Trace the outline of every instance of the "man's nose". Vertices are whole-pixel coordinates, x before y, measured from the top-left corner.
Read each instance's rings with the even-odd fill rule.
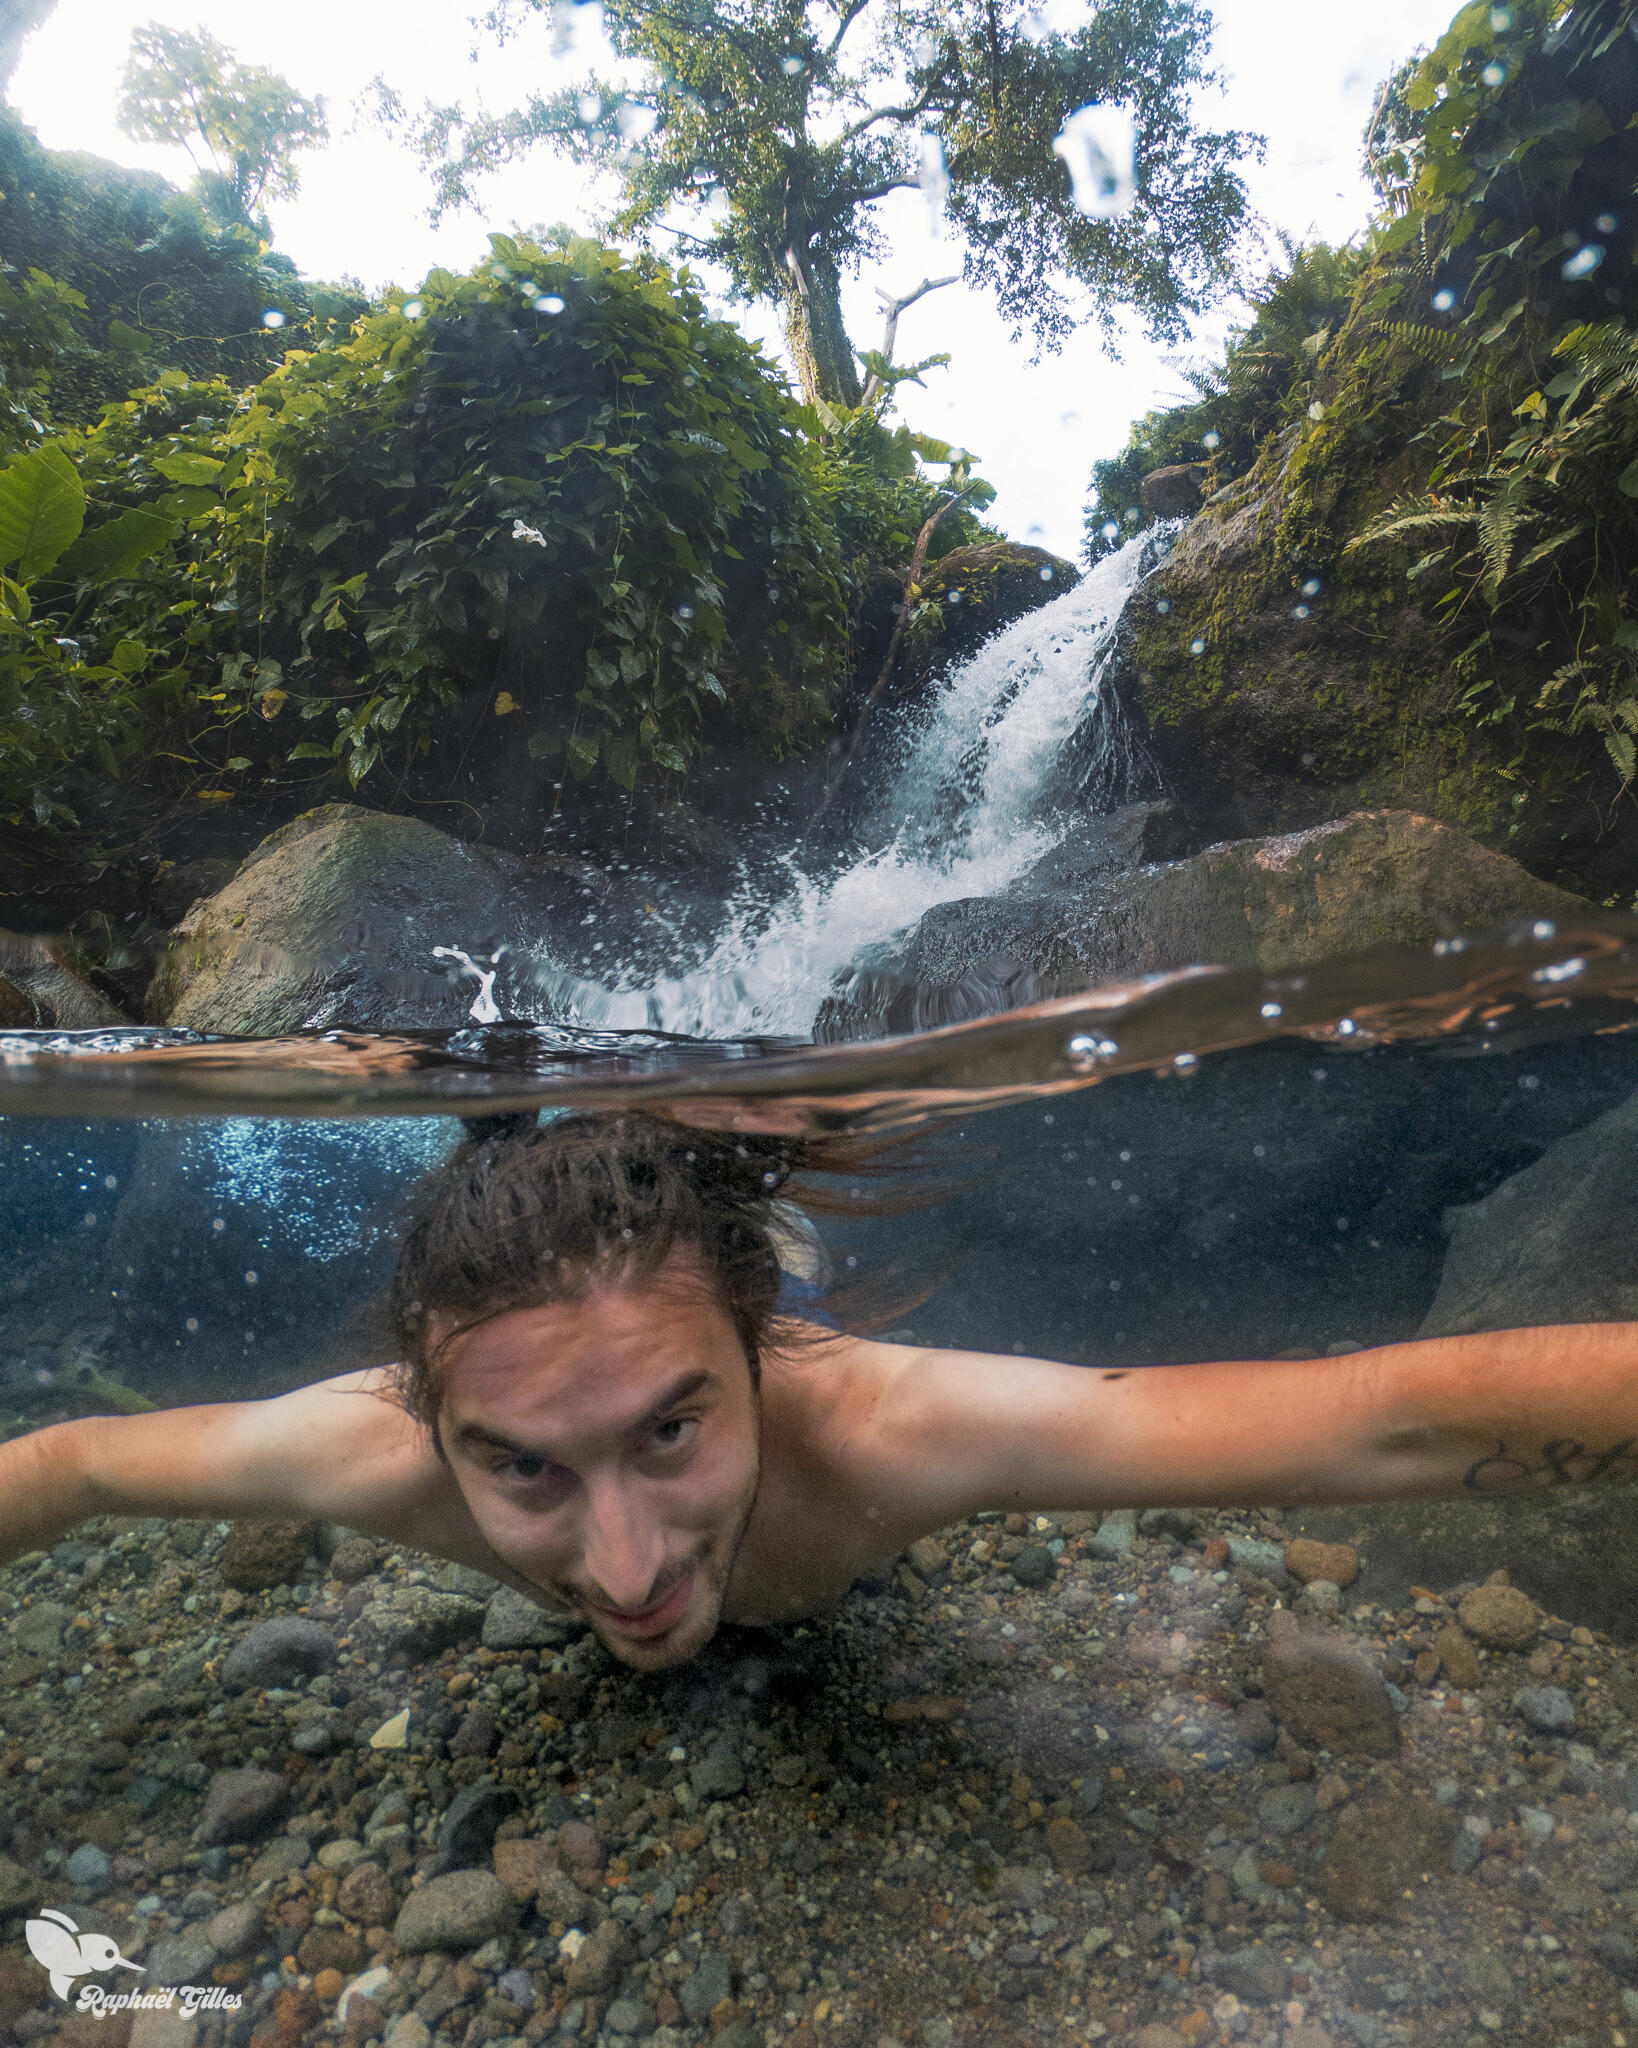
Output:
[[[597,1591],[601,1602],[617,1612],[634,1613],[650,1603],[664,1560],[664,1529],[629,1488],[593,1482],[588,1489],[582,1565],[586,1576]]]

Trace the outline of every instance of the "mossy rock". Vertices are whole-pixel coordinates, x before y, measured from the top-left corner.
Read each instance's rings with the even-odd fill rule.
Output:
[[[1404,451],[1324,427],[1288,429],[1265,444],[1250,472],[1210,498],[1126,607],[1107,683],[1144,736],[1170,793],[1187,807],[1205,838],[1241,838],[1302,829],[1363,808],[1390,808],[1432,815],[1516,856],[1530,871],[1601,901],[1628,900],[1638,882],[1638,806],[1617,804],[1617,781],[1597,738],[1532,734],[1527,747],[1512,720],[1479,721],[1462,702],[1471,679],[1455,660],[1461,641],[1412,602],[1402,562],[1344,545],[1407,480]],[[1494,697],[1532,698],[1557,661],[1524,645],[1499,650]]]
[[[927,565],[918,585],[919,598],[938,607],[939,623],[920,638],[913,636],[901,656],[901,681],[912,686],[942,672],[968,655],[1000,629],[1076,586],[1081,578],[1074,564],[1041,548],[1012,542],[997,542],[955,548]]]

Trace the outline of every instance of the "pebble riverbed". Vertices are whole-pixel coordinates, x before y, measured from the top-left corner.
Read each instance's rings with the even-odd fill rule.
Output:
[[[695,1663],[650,1679],[480,1574],[332,1528],[100,1521],[0,1572],[0,2038],[120,2048],[293,2048],[308,2041],[744,2048],[1113,2044],[1112,2048],[1638,2047],[1638,1651],[1545,1613],[1505,1582],[1417,1586],[1392,1608],[1351,1601],[1352,1551],[1289,1539],[1276,1511],[984,1516],[921,1542],[825,1620],[775,1631],[724,1630]],[[144,1967],[81,1974],[110,1991],[209,1986],[218,2004],[78,2015],[27,1951],[22,1922],[49,1905]]]

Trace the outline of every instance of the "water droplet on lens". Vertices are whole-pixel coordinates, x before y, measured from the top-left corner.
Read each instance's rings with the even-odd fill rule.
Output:
[[[422,316],[424,309],[423,303],[419,298],[406,301],[402,308],[404,316],[411,319],[415,319]]]
[[[1266,1020],[1279,1019],[1283,1014],[1282,1004],[1273,1001],[1262,1004],[1260,1011],[1261,1017]]]
[[[267,308],[262,315],[262,324],[265,328],[272,329],[282,328],[286,321],[286,315],[277,308]]]
[[[1320,577],[1311,577],[1302,584],[1302,593],[1304,597],[1311,598],[1319,594],[1323,586]]]
[[[789,55],[781,60],[781,70],[787,76],[793,77],[800,74],[805,68],[805,62],[800,56]]]
[[[1155,609],[1157,613],[1163,615],[1169,613],[1171,606],[1170,600],[1166,598],[1159,598],[1156,603]]]
[[[1575,252],[1562,266],[1561,274],[1566,280],[1575,281],[1592,275],[1601,265],[1605,254],[1604,245],[1590,241]]]
[[[1210,430],[1202,438],[1202,445],[1208,450],[1215,451],[1221,444],[1221,436],[1214,430]]]
[[[1443,312],[1450,311],[1456,303],[1456,296],[1453,290],[1446,288],[1442,288],[1433,295],[1431,303],[1435,310]]]
[[[928,208],[930,231],[936,238],[942,231],[950,185],[942,142],[936,134],[925,134],[920,138],[917,182]]]
[[[1043,582],[1053,580],[1054,572],[1050,565],[1046,565],[1041,568],[1039,572],[1039,577]]]
[[[1487,87],[1496,88],[1505,83],[1508,75],[1506,64],[1498,59],[1487,64],[1481,72],[1482,81]]]
[[[1190,653],[1197,655],[1204,653],[1207,644],[1203,638],[1196,638],[1190,642]]]
[[[1067,117],[1051,147],[1069,168],[1075,206],[1090,218],[1109,218],[1129,210],[1136,198],[1136,129],[1130,112],[1121,107],[1092,103],[1075,110]]]
[[[602,107],[601,97],[593,92],[580,95],[577,105],[578,117],[583,125],[590,126],[600,118]]]
[[[1293,607],[1292,616],[1299,621],[1308,618],[1310,614],[1310,607],[1304,603],[1300,603]]]
[[[564,310],[565,302],[560,296],[553,294],[544,294],[534,300],[535,310],[550,315],[556,315]]]
[[[1618,216],[1612,213],[1604,212],[1596,216],[1593,223],[1595,230],[1602,235],[1612,235],[1618,226]]]
[[[553,57],[562,57],[584,49],[587,42],[601,39],[603,26],[602,9],[598,0],[555,0],[552,10],[553,31],[550,52]]]
[[[1556,936],[1556,925],[1550,920],[1537,920],[1532,927],[1532,935],[1535,939],[1544,941],[1549,940]]]

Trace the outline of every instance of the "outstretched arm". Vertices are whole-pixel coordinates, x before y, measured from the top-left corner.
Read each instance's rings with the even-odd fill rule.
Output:
[[[1073,1367],[1008,1357],[933,1351],[903,1353],[870,1432],[875,1484],[901,1490],[924,1527],[943,1527],[983,1507],[1281,1503],[1290,1505],[1532,1490],[1554,1485],[1638,1480],[1638,1323],[1570,1325],[1424,1340],[1315,1361],[1239,1362],[1124,1370]]]
[[[532,1593],[536,1591],[500,1560],[484,1540],[450,1472],[417,1426],[385,1394],[386,1373],[376,1369],[339,1376],[270,1400],[203,1405],[127,1417],[98,1417],[59,1424],[0,1445],[0,1564],[54,1540],[88,1517],[100,1514],[252,1519],[330,1520],[468,1564]]]

